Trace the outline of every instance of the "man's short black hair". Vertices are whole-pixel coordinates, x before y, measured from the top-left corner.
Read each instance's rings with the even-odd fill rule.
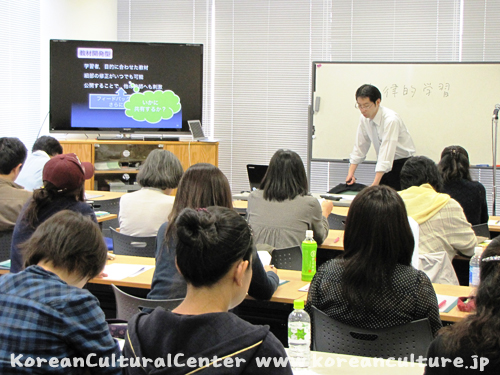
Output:
[[[442,188],[442,179],[435,162],[424,156],[413,156],[406,161],[401,171],[400,178],[401,188],[406,189],[413,186],[419,186],[426,183],[431,185],[435,191],[440,192]]]
[[[375,103],[379,98],[381,101],[381,93],[378,88],[372,85],[368,84],[364,84],[357,89],[356,94],[356,100],[360,97],[364,98],[367,97],[369,98],[371,102]]]
[[[0,174],[5,175],[9,175],[15,167],[16,168],[19,164],[23,164],[26,159],[27,153],[27,149],[23,143],[17,138],[9,137],[2,137],[0,140]]]
[[[58,140],[50,136],[41,136],[34,143],[32,148],[32,152],[40,150],[46,152],[50,157],[55,156],[63,153],[63,149],[61,145]]]

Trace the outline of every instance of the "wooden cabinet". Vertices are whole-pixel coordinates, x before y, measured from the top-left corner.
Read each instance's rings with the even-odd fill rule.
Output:
[[[157,148],[161,148],[170,151],[178,157],[185,171],[191,165],[202,162],[212,164],[218,167],[218,143],[183,141],[131,141],[68,140],[60,142],[63,148],[64,153],[75,153],[81,161],[85,161],[90,162],[95,165],[103,165],[108,161],[112,164],[111,169],[96,169],[94,177],[90,180],[86,181],[85,186],[86,190],[107,190],[109,187],[103,185],[102,181],[105,176],[107,179],[116,178],[126,179],[132,184],[138,171],[138,166],[142,163],[150,150]]]

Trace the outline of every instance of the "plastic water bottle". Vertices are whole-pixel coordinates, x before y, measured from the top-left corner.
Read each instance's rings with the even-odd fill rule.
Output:
[[[480,261],[483,250],[483,248],[481,247],[476,247],[474,252],[474,256],[470,259],[469,278],[469,286],[475,288],[477,288],[479,284],[480,274]]]
[[[301,279],[304,281],[311,281],[316,273],[316,264],[317,248],[317,244],[313,237],[313,230],[306,230],[306,237],[302,243],[302,275]]]
[[[295,368],[305,368],[309,367],[310,361],[311,328],[311,327],[309,314],[304,310],[304,300],[294,300],[294,311],[289,315],[288,322],[288,343],[289,347],[288,354],[291,366]]]

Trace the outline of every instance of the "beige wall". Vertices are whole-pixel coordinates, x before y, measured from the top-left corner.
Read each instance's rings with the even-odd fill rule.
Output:
[[[40,12],[41,20],[41,97],[40,125],[49,111],[50,63],[49,39],[98,40],[117,41],[117,0],[42,0]],[[45,122],[40,134],[49,134],[48,119]]]

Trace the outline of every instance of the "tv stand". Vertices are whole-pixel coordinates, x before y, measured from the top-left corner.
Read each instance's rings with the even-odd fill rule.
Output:
[[[132,183],[135,179],[138,169],[152,149],[159,148],[170,151],[177,156],[185,170],[191,165],[198,163],[208,163],[218,166],[218,142],[201,142],[172,140],[171,138],[164,138],[160,140],[151,140],[147,138],[140,140],[123,137],[119,139],[115,138],[110,139],[84,140],[79,139],[60,141],[64,153],[75,153],[81,161],[91,162],[94,166],[98,162],[98,167],[102,169],[102,163],[112,162],[112,169],[107,170],[97,169],[93,178],[85,182],[85,190],[100,190],[104,187],[98,182],[106,177],[110,180],[120,178],[128,173],[127,183]],[[138,153],[138,149],[143,150]]]

